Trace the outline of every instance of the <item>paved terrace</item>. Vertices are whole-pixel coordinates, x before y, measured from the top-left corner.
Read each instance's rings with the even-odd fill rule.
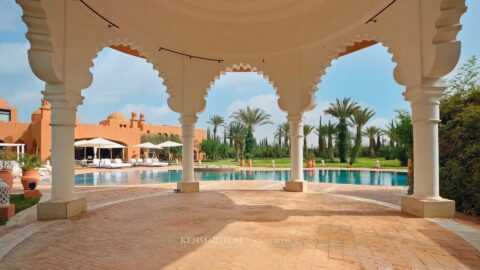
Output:
[[[201,192],[197,194],[175,194],[171,190],[175,187],[175,183],[135,186],[93,187],[77,187],[76,191],[87,197],[89,212],[67,221],[37,222],[21,228],[13,227],[0,232],[0,242],[9,240],[11,247],[0,247],[5,255],[0,263],[0,269],[283,269],[480,269],[480,252],[473,246],[451,231],[444,228],[445,224],[403,214],[397,210],[400,196],[405,188],[309,183],[309,193],[291,193],[281,191],[284,182],[256,181],[217,181],[213,182],[201,182]],[[479,241],[477,232],[469,240]],[[42,186],[42,191],[48,196],[48,187]],[[358,198],[365,198],[378,201],[374,203]],[[378,205],[380,200],[386,205]]]

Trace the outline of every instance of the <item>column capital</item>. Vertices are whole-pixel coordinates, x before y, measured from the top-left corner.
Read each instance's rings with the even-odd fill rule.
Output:
[[[288,122],[292,122],[301,123],[303,120],[303,114],[288,114],[287,117]]]
[[[52,109],[72,109],[76,110],[79,105],[83,104],[84,97],[80,94],[80,90],[78,93],[74,91],[70,91],[62,84],[46,84],[45,90],[42,93],[45,99],[51,103]]]
[[[183,113],[179,119],[179,121],[183,124],[195,124],[198,118],[196,115],[185,115]]]
[[[439,104],[440,99],[444,94],[447,86],[425,85],[419,85],[412,87],[407,87],[406,91],[403,94],[406,100],[411,102],[411,104],[422,103]]]

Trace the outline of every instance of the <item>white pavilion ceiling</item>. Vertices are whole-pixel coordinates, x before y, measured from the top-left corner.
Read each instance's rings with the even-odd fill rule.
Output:
[[[341,34],[358,25],[363,24],[391,1],[384,0],[199,0],[144,0],[140,1],[122,0],[90,0],[89,3],[100,13],[123,29],[141,36],[160,47],[202,56],[216,58],[254,56],[273,54],[294,50],[306,46],[319,46],[328,39]]]

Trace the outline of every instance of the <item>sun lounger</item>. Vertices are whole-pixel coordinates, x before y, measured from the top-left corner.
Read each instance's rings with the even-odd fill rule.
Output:
[[[87,165],[89,167],[100,167],[100,159],[93,159],[93,162]]]
[[[115,160],[114,164],[117,165],[122,166],[120,167],[124,168],[132,167],[132,164],[128,163],[122,163],[124,162],[120,159],[119,158],[115,159]]]
[[[168,164],[169,163],[159,162],[159,160],[155,158],[154,159],[150,158],[147,158],[145,162],[142,163],[143,166],[152,167],[158,167],[167,166]]]

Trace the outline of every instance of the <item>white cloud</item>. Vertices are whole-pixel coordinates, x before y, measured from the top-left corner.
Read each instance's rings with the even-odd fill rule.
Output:
[[[0,3],[0,31],[7,32],[13,32],[18,31],[21,29],[26,29],[26,27],[21,20],[22,12],[19,6],[15,2],[14,0],[2,0]]]
[[[229,72],[220,77],[215,83],[212,88],[212,90],[219,89],[222,91],[232,91],[238,94],[239,93],[258,91],[261,89],[273,89],[273,86],[259,74],[254,72]]]
[[[159,123],[163,124],[167,123],[172,124],[178,124],[178,115],[172,111],[170,109],[167,105],[157,107],[144,104],[125,104],[119,111],[129,119],[131,112],[136,112],[138,117],[141,112],[145,115],[145,119],[147,123]]]
[[[123,101],[131,98],[148,96],[151,98],[158,98],[159,101],[166,99],[166,88],[163,84],[163,79],[158,76],[158,72],[153,69],[152,65],[147,63],[145,59],[135,57],[110,49],[104,49],[94,61],[94,66],[91,70],[94,76],[92,85],[82,92],[86,98],[86,104],[103,104],[105,105]]]

